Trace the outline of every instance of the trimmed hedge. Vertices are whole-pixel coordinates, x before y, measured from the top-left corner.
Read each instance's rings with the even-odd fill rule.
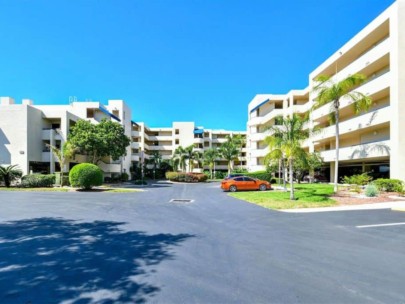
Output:
[[[27,188],[44,187],[52,187],[55,183],[55,179],[56,179],[54,174],[30,174],[22,177],[21,182],[21,187]]]
[[[69,179],[71,186],[80,188],[88,190],[95,186],[100,186],[103,182],[103,173],[101,169],[97,166],[93,164],[87,163],[83,163],[77,165],[72,168],[69,174]]]
[[[255,171],[257,172],[252,172],[246,173],[243,175],[250,177],[256,178],[261,180],[265,180],[271,182],[272,178],[273,180],[272,174],[266,171]]]
[[[374,179],[373,183],[377,188],[379,191],[392,192],[400,192],[403,190],[404,186],[404,182],[400,180],[396,179],[388,179],[380,178],[375,180]]]
[[[194,183],[199,182],[203,182],[207,181],[208,177],[208,176],[202,173],[191,173],[173,172],[166,172],[166,178],[171,181],[183,182]]]

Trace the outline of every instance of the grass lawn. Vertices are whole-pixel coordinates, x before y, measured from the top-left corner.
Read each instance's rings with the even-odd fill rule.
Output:
[[[325,184],[294,184],[296,201],[291,201],[289,198],[290,193],[276,190],[266,191],[251,191],[231,193],[228,195],[240,199],[271,209],[283,209],[304,208],[325,207],[334,206],[338,203],[328,197],[333,194],[333,185]]]

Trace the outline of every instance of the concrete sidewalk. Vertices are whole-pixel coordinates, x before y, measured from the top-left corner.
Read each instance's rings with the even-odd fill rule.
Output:
[[[405,210],[405,202],[401,202],[395,201],[397,202],[374,203],[370,204],[352,205],[341,206],[333,207],[309,208],[293,209],[284,209],[279,211],[291,213],[304,213],[323,212],[344,211],[363,210],[386,209],[391,209],[400,211]]]

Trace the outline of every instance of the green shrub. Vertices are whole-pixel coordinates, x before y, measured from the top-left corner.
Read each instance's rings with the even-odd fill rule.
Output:
[[[171,181],[186,182],[190,183],[195,182],[203,182],[207,181],[208,177],[208,176],[202,173],[192,173],[174,172],[166,172],[166,178]]]
[[[363,186],[368,184],[372,179],[373,178],[366,173],[362,173],[364,174],[360,174],[349,176],[345,176],[342,178],[342,182],[345,184],[356,185]]]
[[[272,178],[273,178],[271,173],[266,171],[258,171],[254,172],[250,172],[245,174],[247,176],[255,178],[262,180],[265,180],[270,182]]]
[[[402,191],[404,187],[404,183],[400,180],[396,179],[388,179],[380,178],[372,182],[377,188],[379,191],[392,192],[400,192]]]
[[[365,191],[365,195],[368,197],[374,197],[378,196],[379,193],[377,188],[374,184],[370,184],[366,186]]]
[[[236,168],[230,173],[233,174],[243,174],[248,173],[248,170],[243,168]]]
[[[121,181],[123,182],[127,182],[129,179],[129,175],[128,174],[124,172],[124,173],[121,174]]]
[[[217,179],[223,179],[227,174],[227,172],[221,171],[216,171],[215,174],[214,178]]]
[[[27,188],[44,187],[52,187],[55,183],[55,175],[53,174],[30,174],[22,177],[21,182],[21,187]]]
[[[77,165],[72,168],[69,174],[69,178],[70,184],[74,187],[82,188],[87,190],[92,188],[94,186],[98,186],[102,184],[103,180],[103,173],[101,169],[97,166],[93,164],[87,163],[83,163]]]

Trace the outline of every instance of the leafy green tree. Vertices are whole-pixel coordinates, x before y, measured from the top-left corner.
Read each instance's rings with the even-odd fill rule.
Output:
[[[3,180],[5,185],[7,188],[10,187],[12,182],[16,180],[22,176],[22,172],[18,167],[18,165],[10,165],[8,166],[0,166],[0,180]]]
[[[213,148],[208,148],[210,149],[205,150],[203,156],[203,160],[204,164],[209,166],[210,176],[211,180],[213,177],[213,168],[215,164],[216,159],[218,158],[219,154],[217,150]]]
[[[92,124],[91,122],[84,120],[79,120],[72,128],[68,138],[70,143],[76,148],[78,149],[78,153],[88,156],[91,163],[96,164],[104,157],[110,157],[114,160],[118,160],[122,156],[126,155],[126,147],[128,147],[130,143],[130,139],[125,134],[123,126],[118,123],[106,119],[102,119],[100,123],[96,124]]]
[[[339,116],[340,102],[342,98],[347,98],[351,100],[355,113],[358,114],[362,111],[368,110],[372,103],[371,98],[361,93],[353,90],[366,81],[366,76],[359,74],[354,74],[338,82],[333,82],[329,76],[322,75],[315,79],[316,83],[313,90],[317,95],[315,100],[314,109],[318,108],[326,104],[331,103],[333,117],[332,121],[335,123],[336,143],[335,148],[336,154],[335,161],[334,184],[334,192],[338,192],[338,177],[339,155]]]
[[[297,179],[299,183],[300,182],[304,176],[305,172],[309,171],[309,174],[311,178],[313,178],[315,170],[320,168],[322,166],[323,162],[321,157],[319,153],[318,152],[314,152],[312,153],[306,153],[306,155],[301,155],[305,158],[304,159],[300,158],[295,160],[294,163],[293,169]]]
[[[64,169],[69,162],[70,159],[74,158],[74,157],[77,152],[77,148],[75,148],[68,140],[67,143],[66,141],[61,149],[60,149],[52,145],[48,144],[47,145],[51,150],[57,159],[59,163],[61,171],[61,177],[60,181],[62,187],[63,186],[65,169]]]
[[[295,200],[294,192],[293,175],[293,169],[294,161],[297,159],[305,160],[306,151],[301,147],[304,140],[309,137],[309,130],[304,130],[304,125],[307,120],[302,118],[295,113],[291,117],[281,118],[278,119],[278,125],[274,125],[268,128],[268,129],[272,135],[271,135],[266,138],[269,148],[269,152],[266,156],[266,159],[274,159],[278,160],[284,158],[287,160],[289,166],[290,180],[290,199]]]
[[[232,141],[232,137],[228,137],[228,140],[224,143],[222,144],[218,150],[221,157],[225,159],[228,163],[228,174],[230,174],[233,169],[233,164],[234,160],[238,159],[238,156],[240,152],[238,144],[233,139]]]

